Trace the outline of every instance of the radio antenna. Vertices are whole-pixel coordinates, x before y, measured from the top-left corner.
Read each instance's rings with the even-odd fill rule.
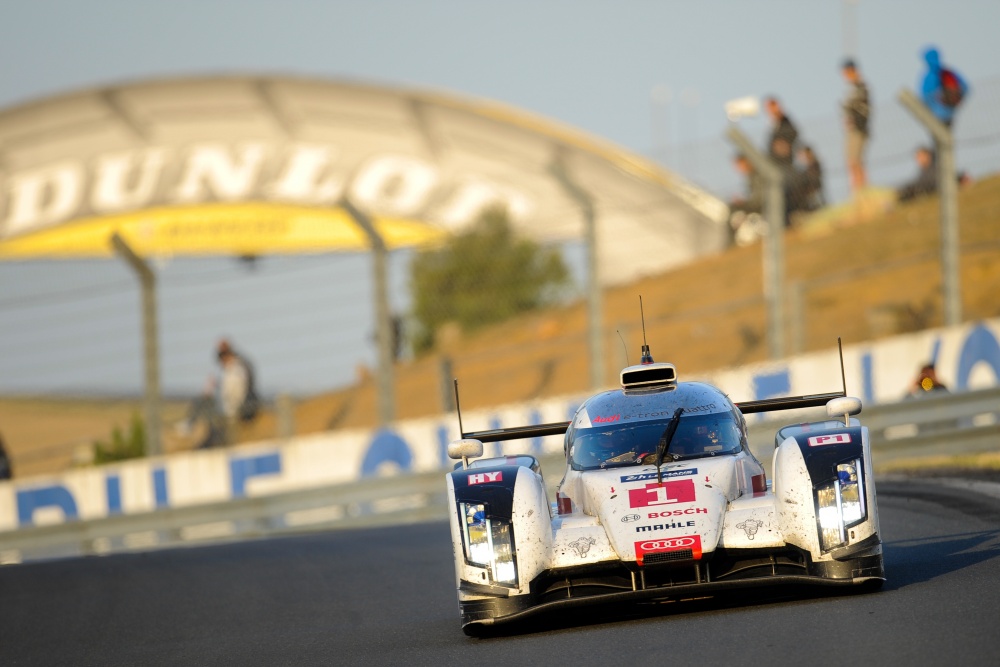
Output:
[[[642,355],[640,363],[644,365],[653,363],[649,347],[646,341],[646,336],[644,318],[644,314],[641,295],[639,294],[640,312],[643,336],[643,344],[641,349]]]
[[[842,383],[843,395],[847,397],[846,378],[842,345],[841,337],[838,336],[838,348],[842,379]]]
[[[458,384],[458,380],[456,377],[454,380],[454,385],[455,403],[459,427],[460,438],[465,438],[465,433],[463,428],[460,408],[459,393]]]
[[[616,329],[616,332],[619,336],[623,345],[624,352],[626,357],[626,366],[627,366],[631,365],[629,363],[627,349],[627,345],[626,345],[623,337],[618,329]]]

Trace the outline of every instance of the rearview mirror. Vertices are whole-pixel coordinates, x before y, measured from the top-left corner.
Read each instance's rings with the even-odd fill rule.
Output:
[[[862,403],[859,398],[846,396],[832,399],[826,403],[827,416],[834,418],[844,417],[846,426],[849,422],[849,416],[860,414],[862,410]]]
[[[481,457],[483,454],[483,442],[473,439],[461,439],[449,443],[447,450],[448,456],[453,459],[461,459],[466,467],[468,466],[468,459]]]

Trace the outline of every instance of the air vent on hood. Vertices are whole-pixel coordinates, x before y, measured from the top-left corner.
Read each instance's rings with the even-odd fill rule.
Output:
[[[677,377],[675,366],[669,363],[651,363],[643,365],[627,367],[621,371],[621,386],[626,389],[633,388],[676,385]]]

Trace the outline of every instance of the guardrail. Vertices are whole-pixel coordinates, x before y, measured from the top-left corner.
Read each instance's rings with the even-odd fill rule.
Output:
[[[865,407],[860,417],[861,423],[868,427],[872,441],[872,456],[876,466],[898,458],[929,455],[971,453],[1000,449],[1000,387],[960,393],[937,392],[894,403]],[[806,411],[797,411],[791,419],[787,416],[758,423],[750,422],[751,450],[769,468],[776,430],[783,425],[797,421],[812,421],[827,418],[823,408]]]
[[[391,477],[193,506],[163,509],[141,514],[130,514],[44,526],[30,526],[0,534],[0,563],[70,555],[86,555],[196,543],[212,543],[313,530],[360,527],[431,520],[443,517],[445,506],[444,471],[400,477]]]
[[[32,526],[0,533],[0,564],[63,556],[95,554],[193,544],[203,544],[320,530],[365,527],[444,519],[447,515],[444,470],[404,476],[377,478],[344,484],[221,502],[44,526]],[[875,465],[897,457],[1000,450],[1000,388],[928,397],[869,408],[861,415],[872,435]],[[792,421],[824,418],[824,410],[797,411],[794,418],[754,423],[751,427],[751,449],[769,467],[776,428]],[[551,491],[561,477],[565,463],[561,455],[544,457],[540,462]]]

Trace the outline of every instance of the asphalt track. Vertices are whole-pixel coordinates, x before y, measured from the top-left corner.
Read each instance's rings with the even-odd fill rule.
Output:
[[[443,523],[319,534],[208,547],[52,561],[0,568],[0,665],[473,665],[510,664],[606,665],[697,664],[786,665],[1000,665],[1000,499],[961,488],[918,480],[882,483],[878,486],[888,583],[879,593],[811,598],[673,603],[630,614],[589,612],[583,617],[537,621],[514,636],[469,639],[460,631],[447,526]]]

